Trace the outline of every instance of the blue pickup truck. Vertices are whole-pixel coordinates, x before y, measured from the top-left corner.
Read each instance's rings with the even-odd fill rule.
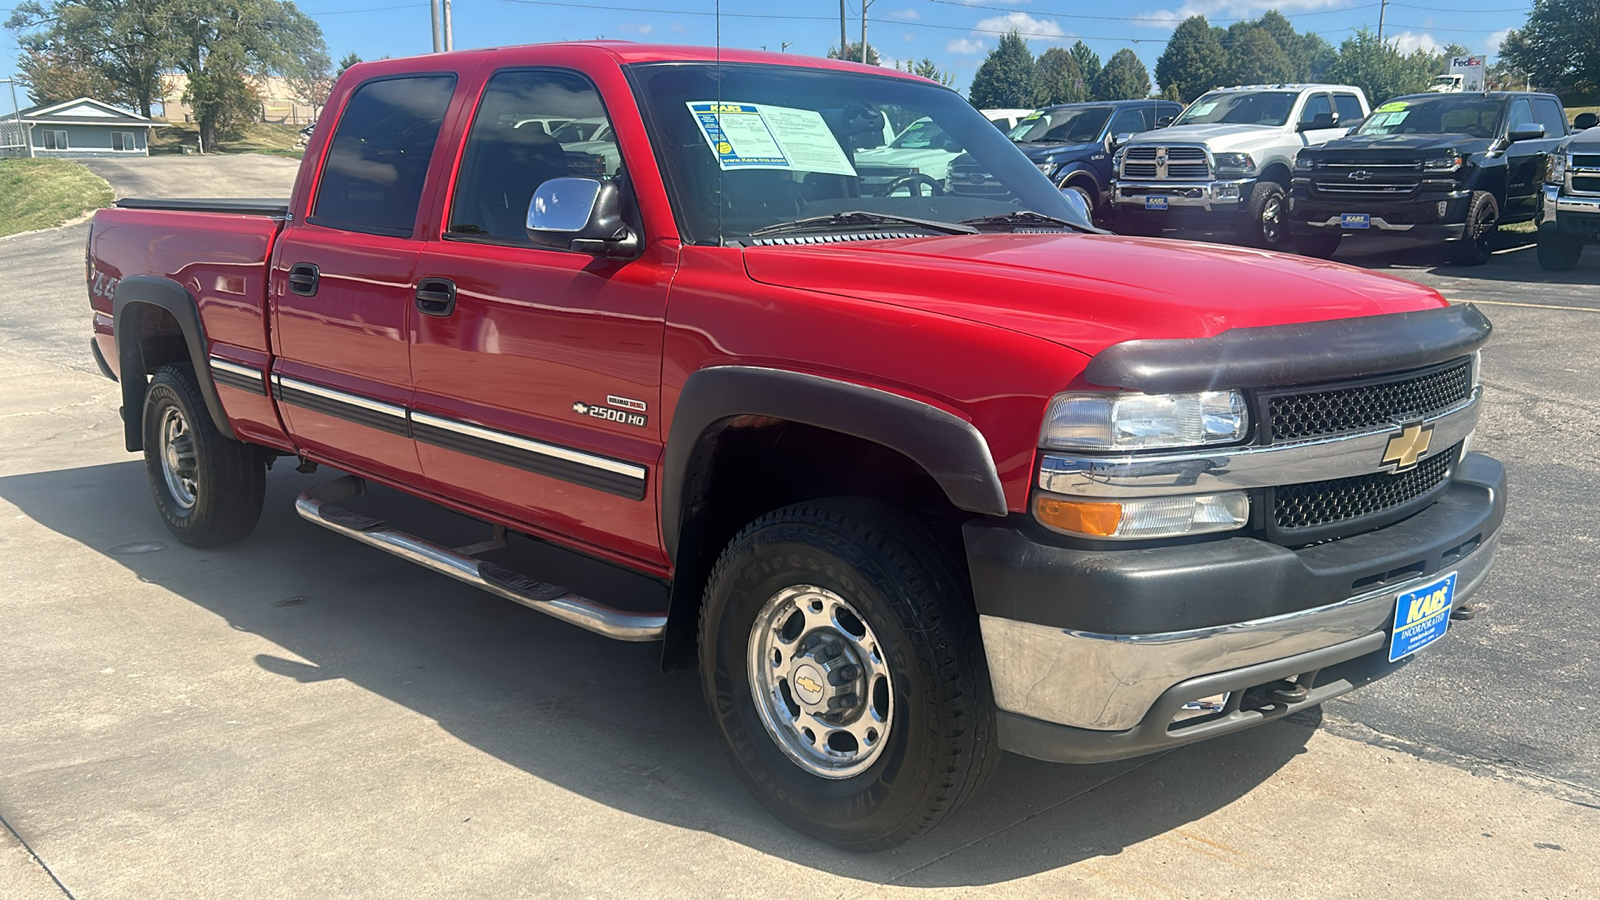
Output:
[[[1064,190],[1073,190],[1082,195],[1090,210],[1099,211],[1113,176],[1112,157],[1119,136],[1145,132],[1164,125],[1183,111],[1183,105],[1172,101],[1130,100],[1124,101],[1065,104],[1044,108],[1023,119],[1010,133],[1010,137],[1052,182]],[[958,183],[959,179],[953,170],[951,182]]]

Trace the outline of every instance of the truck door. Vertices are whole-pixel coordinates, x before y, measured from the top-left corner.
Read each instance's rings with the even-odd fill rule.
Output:
[[[273,389],[291,434],[300,447],[323,458],[385,478],[420,482],[420,468],[405,411],[412,394],[408,334],[414,307],[413,271],[420,243],[412,239],[429,165],[456,80],[450,73],[376,79],[360,86],[351,96],[337,124],[305,215],[285,230],[276,247],[271,283],[276,361]]]
[[[1307,96],[1298,121],[1303,127],[1312,123],[1318,114],[1333,116],[1336,110],[1328,94],[1320,92]],[[1335,119],[1335,127],[1305,130],[1299,132],[1304,145],[1311,146],[1327,142],[1343,135],[1348,126],[1339,127]]]
[[[1565,133],[1565,124],[1563,120],[1561,130],[1552,134],[1547,126],[1547,139],[1526,140],[1511,144],[1506,148],[1507,176],[1506,196],[1501,212],[1501,220],[1532,217],[1534,210],[1536,193],[1543,157]],[[1503,135],[1507,136],[1515,130],[1540,124],[1527,98],[1517,98],[1512,103],[1507,115]]]
[[[610,123],[600,95],[589,78],[569,70],[541,68],[501,70],[490,77],[467,135],[440,240],[426,243],[417,266],[412,365],[415,388],[413,427],[422,466],[434,489],[529,526],[532,532],[660,564],[653,469],[661,452],[660,387],[667,287],[676,265],[676,251],[645,234],[643,257],[617,262],[580,253],[534,248],[524,226],[531,196],[544,180],[567,175],[618,179],[627,182],[613,129],[547,127],[561,120]]]

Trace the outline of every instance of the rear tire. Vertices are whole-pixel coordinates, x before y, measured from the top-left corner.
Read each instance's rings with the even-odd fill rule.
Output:
[[[1288,213],[1285,190],[1282,186],[1274,182],[1263,181],[1256,184],[1252,189],[1244,220],[1240,223],[1238,234],[1240,241],[1246,245],[1273,250],[1282,249],[1289,239]]]
[[[997,760],[994,708],[971,601],[940,548],[913,520],[873,501],[843,498],[795,505],[769,513],[745,528],[724,551],[710,578],[700,624],[700,667],[704,694],[725,751],[742,781],[771,813],[796,829],[848,851],[876,851],[893,847],[935,826],[957,809],[985,782]]]
[[[1468,209],[1462,239],[1448,246],[1448,259],[1452,264],[1464,266],[1482,265],[1491,259],[1498,220],[1498,206],[1492,194],[1479,191],[1473,193]]]
[[[1566,234],[1549,229],[1541,229],[1538,234],[1536,249],[1538,262],[1542,269],[1549,271],[1569,271],[1576,267],[1583,252],[1585,241],[1581,235]]]
[[[249,535],[259,519],[265,494],[265,456],[260,447],[225,438],[216,427],[191,373],[181,367],[167,366],[158,369],[146,393],[143,420],[144,448],[147,475],[157,510],[169,530],[180,541],[194,547],[210,547],[231,542]]]
[[[1292,238],[1295,249],[1301,255],[1322,259],[1329,259],[1334,255],[1342,240],[1342,232],[1335,232],[1301,233],[1295,233]]]

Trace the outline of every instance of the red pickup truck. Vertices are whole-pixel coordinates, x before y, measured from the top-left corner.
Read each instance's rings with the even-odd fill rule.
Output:
[[[278,457],[351,473],[300,495],[298,511],[310,521],[566,621],[623,640],[663,640],[665,668],[698,665],[709,710],[731,762],[761,803],[797,828],[848,849],[883,849],[933,827],[978,789],[1002,749],[1065,763],[1128,758],[1239,730],[1330,699],[1391,671],[1440,636],[1490,569],[1506,499],[1503,467],[1469,449],[1480,408],[1479,352],[1491,329],[1479,311],[1402,280],[1262,251],[1105,234],[955,91],[891,70],[783,55],[598,41],[473,51],[355,65],[338,81],[288,201],[125,201],[95,217],[87,254],[96,359],[121,386],[127,450],[143,451],[157,510],[180,541],[208,546],[248,535],[263,505],[265,469]],[[496,547],[530,538],[649,577],[662,600],[584,595],[496,560]],[[486,539],[454,548],[358,508],[371,481],[485,523]],[[895,133],[914,126],[939,137],[994,189],[973,196],[913,159],[884,181]],[[853,160],[875,149],[871,183]]]

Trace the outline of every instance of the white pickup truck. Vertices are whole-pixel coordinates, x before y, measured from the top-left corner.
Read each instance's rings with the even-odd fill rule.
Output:
[[[1320,84],[1248,85],[1214,90],[1198,98],[1168,128],[1122,139],[1114,160],[1116,183],[1112,192],[1118,233],[1155,235],[1168,228],[1216,231],[1232,226],[1246,244],[1277,249],[1289,240],[1286,199],[1294,158],[1299,149],[1336,138],[1365,119],[1371,108],[1359,87]]]

